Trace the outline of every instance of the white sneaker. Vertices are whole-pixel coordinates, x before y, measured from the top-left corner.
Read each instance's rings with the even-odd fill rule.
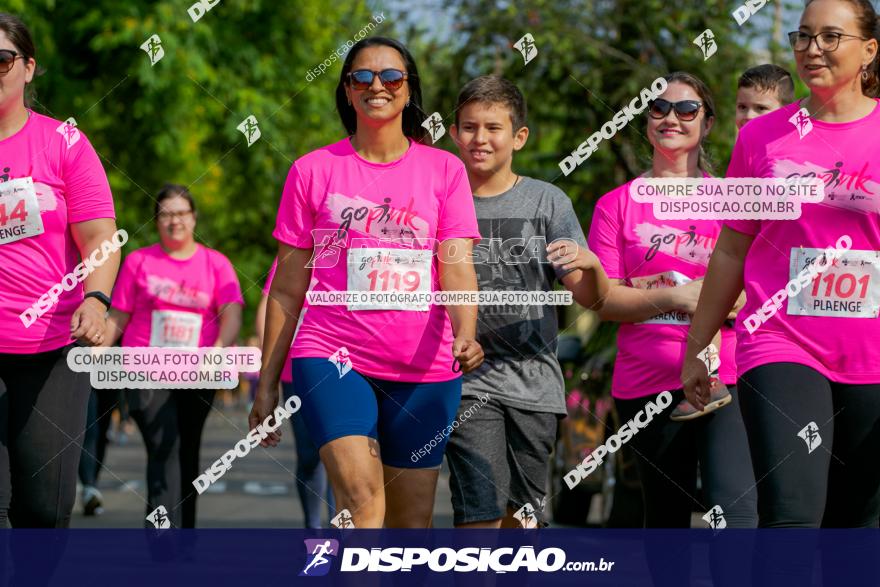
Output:
[[[85,516],[97,516],[103,514],[104,510],[103,505],[103,497],[101,493],[96,487],[88,485],[89,486],[83,486],[81,496],[81,503],[82,501]]]

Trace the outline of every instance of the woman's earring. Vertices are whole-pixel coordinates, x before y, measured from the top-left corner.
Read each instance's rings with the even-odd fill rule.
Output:
[[[862,81],[867,81],[868,79],[868,75],[867,68],[868,67],[863,65],[862,69],[861,76]]]
[[[409,107],[410,103],[410,99],[409,97],[406,103],[405,107]]]

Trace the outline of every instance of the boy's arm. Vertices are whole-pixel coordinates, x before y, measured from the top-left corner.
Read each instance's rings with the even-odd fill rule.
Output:
[[[570,200],[560,191],[554,203],[551,219],[548,229],[547,239],[550,244],[547,249],[549,259],[552,263],[559,280],[573,295],[574,300],[580,305],[589,309],[598,310],[608,292],[610,285],[606,274],[597,256],[589,250],[584,233]]]

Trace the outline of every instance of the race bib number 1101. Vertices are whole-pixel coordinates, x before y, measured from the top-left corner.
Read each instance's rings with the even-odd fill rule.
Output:
[[[797,316],[814,316],[852,318],[877,318],[880,307],[880,252],[865,250],[848,250],[839,258],[833,260],[832,265],[822,272],[816,274],[812,281],[795,296],[789,298],[787,310],[787,314]],[[823,249],[805,248],[793,248],[791,252],[790,278],[795,279],[799,272],[816,259],[823,255]]]

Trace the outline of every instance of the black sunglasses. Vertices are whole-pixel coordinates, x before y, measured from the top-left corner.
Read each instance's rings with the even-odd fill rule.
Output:
[[[15,59],[20,55],[18,52],[10,50],[0,50],[0,75],[4,75],[9,72],[12,68],[14,64]]]
[[[693,100],[684,100],[676,102],[671,102],[664,99],[657,99],[649,102],[649,115],[655,119],[663,119],[669,114],[670,110],[674,109],[678,119],[682,121],[691,121],[695,119],[699,111],[703,105],[701,102]]]
[[[380,71],[374,71],[362,69],[353,71],[347,75],[351,88],[355,90],[365,90],[371,86],[376,75],[378,75],[383,87],[390,90],[396,90],[400,88],[405,80],[409,77],[409,73],[395,69],[387,69]]]

